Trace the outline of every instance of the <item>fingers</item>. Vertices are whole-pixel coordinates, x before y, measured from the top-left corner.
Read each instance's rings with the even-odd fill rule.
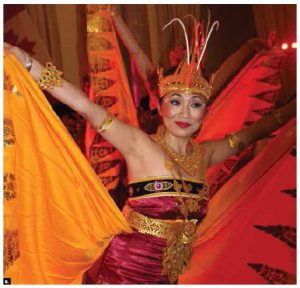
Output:
[[[6,42],[4,42],[4,48],[6,53],[9,54],[13,54],[13,53],[12,49],[15,47]]]
[[[25,66],[28,61],[29,56],[28,55],[26,52],[18,47],[11,45],[8,43],[4,42],[4,47],[6,55],[13,55]]]
[[[14,46],[6,42],[4,42],[4,48],[6,49],[10,49],[14,48]]]

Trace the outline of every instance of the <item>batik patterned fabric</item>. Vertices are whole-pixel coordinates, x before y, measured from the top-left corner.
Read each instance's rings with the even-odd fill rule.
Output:
[[[294,155],[296,138],[296,126],[293,118],[259,155],[227,182],[212,198],[208,206],[208,214],[198,229],[199,238],[195,246],[190,268],[179,280],[179,284],[296,284],[296,201],[294,197],[296,189],[296,159]]]
[[[204,141],[210,139],[223,138],[226,134],[238,131],[242,128],[248,126],[268,113],[273,109],[281,87],[280,78],[279,74],[287,55],[280,50],[273,49],[269,51],[264,51],[257,53],[250,59],[246,65],[241,66],[235,76],[221,92],[211,106],[204,120],[201,131],[196,140],[198,142]],[[207,176],[210,186],[210,190],[212,195],[216,193],[235,173],[249,162],[261,149],[266,144],[267,140],[263,140],[254,149],[254,145],[249,146],[238,154],[231,157],[225,161],[209,169]],[[229,64],[236,63],[240,63],[246,59],[241,59],[241,53],[237,52],[230,57],[233,57],[227,66],[222,67],[222,73],[228,73],[232,69]],[[216,76],[218,79],[218,70]]]
[[[4,90],[4,220],[4,277],[11,278],[12,284],[71,284],[80,283],[82,275],[87,268],[98,258],[108,245],[113,236],[123,231],[131,232],[126,220],[76,144],[52,109],[42,92],[23,66],[12,55],[4,56],[4,73],[5,77]]]
[[[101,4],[98,5],[90,4],[86,6],[87,24],[87,49],[89,65],[90,70],[89,74],[91,81],[91,86],[89,98],[98,104],[107,109],[121,120],[134,126],[138,126],[135,110],[122,60],[122,56],[120,52],[115,30],[112,21],[109,5]],[[120,173],[121,161],[124,161],[120,153],[92,129],[88,124],[86,136],[86,146],[87,156],[94,170],[108,190],[113,190],[117,187]]]
[[[15,217],[17,209],[18,198],[16,182],[16,139],[15,129],[11,115],[11,111],[12,107],[10,107],[7,101],[4,101],[4,116],[3,123],[4,127],[3,140],[4,160],[3,183],[4,214],[4,244],[3,255],[4,253],[3,265],[4,273],[14,270],[17,265],[20,254],[18,223]],[[4,98],[11,97],[21,97],[20,93],[14,84],[9,74],[4,73]]]

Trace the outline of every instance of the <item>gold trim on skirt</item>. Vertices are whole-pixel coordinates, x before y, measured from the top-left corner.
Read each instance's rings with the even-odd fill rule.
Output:
[[[163,251],[163,267],[162,274],[168,275],[170,283],[175,283],[178,279],[178,275],[184,272],[188,266],[191,260],[193,243],[197,237],[196,231],[197,225],[196,227],[197,220],[168,220],[154,219],[141,214],[133,210],[127,205],[126,205],[123,210],[129,224],[133,228],[142,233],[162,238],[167,240],[167,244]]]

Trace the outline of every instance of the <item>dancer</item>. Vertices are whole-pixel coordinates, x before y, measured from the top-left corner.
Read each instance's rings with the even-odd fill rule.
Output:
[[[164,123],[155,134],[150,136],[138,129],[121,122],[106,110],[90,101],[79,89],[60,77],[61,73],[50,62],[44,67],[18,48],[5,44],[8,53],[13,53],[28,70],[41,89],[47,90],[53,96],[86,118],[94,129],[121,152],[127,162],[130,198],[123,210],[129,224],[133,228],[133,233],[122,233],[115,236],[102,256],[102,260],[93,283],[126,284],[163,284],[176,283],[179,275],[187,268],[192,254],[192,245],[196,238],[196,229],[206,215],[209,198],[209,189],[205,176],[206,169],[224,160],[250,144],[268,135],[295,115],[295,103],[292,102],[264,117],[249,127],[227,135],[224,139],[211,140],[196,144],[192,138],[201,126],[213,85],[213,77],[209,81],[202,76],[200,64],[213,29],[218,26],[218,22],[214,22],[207,35],[202,35],[204,42],[199,44],[196,36],[190,52],[186,33],[186,56],[172,75],[164,76],[162,69],[159,74],[159,104],[158,109]],[[200,34],[200,25],[195,25],[195,36]],[[184,27],[181,21],[176,18],[170,22],[177,21]]]

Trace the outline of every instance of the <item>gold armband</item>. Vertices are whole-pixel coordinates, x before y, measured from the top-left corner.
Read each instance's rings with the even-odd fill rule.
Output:
[[[229,142],[229,146],[234,149],[236,149],[236,147],[239,151],[245,148],[246,146],[238,136],[234,133],[228,133],[230,134],[226,134],[226,138],[227,137]]]
[[[280,126],[284,124],[284,122],[281,111],[278,109],[271,111],[271,113],[275,119],[278,124],[279,126],[280,124]]]
[[[49,89],[53,89],[56,87],[60,87],[63,85],[63,81],[61,77],[61,76],[63,73],[56,68],[51,62],[47,62],[46,66],[42,72],[42,73],[37,83],[39,87],[43,90]]]
[[[99,126],[94,127],[95,130],[99,133],[103,133],[107,131],[111,126],[113,122],[114,116],[115,115],[111,114],[108,110],[107,113],[107,114],[102,124]]]

